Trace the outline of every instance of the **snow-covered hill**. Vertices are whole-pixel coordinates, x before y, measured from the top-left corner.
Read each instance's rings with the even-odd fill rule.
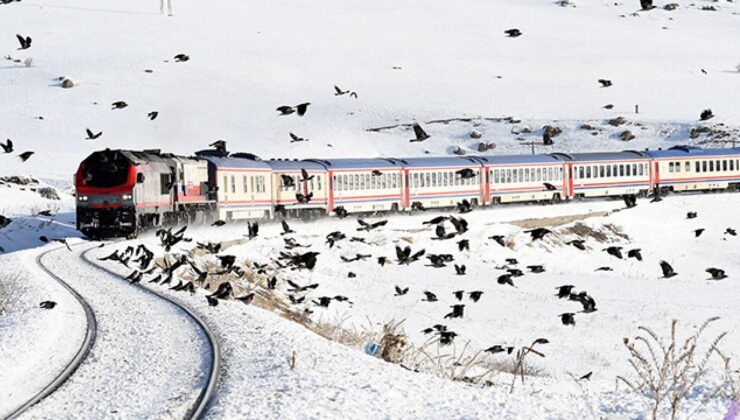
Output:
[[[159,148],[187,154],[217,139],[227,139],[232,150],[250,151],[263,156],[299,157],[446,154],[457,144],[474,151],[478,141],[468,137],[475,123],[433,124],[427,127],[433,138],[422,144],[409,144],[409,130],[365,131],[373,127],[457,117],[515,117],[521,124],[485,122],[478,128],[485,141],[497,143],[496,153],[529,153],[515,138],[539,139],[543,124],[558,124],[565,132],[549,150],[625,149],[687,142],[702,110],[710,107],[717,116],[711,122],[740,125],[737,95],[740,90],[740,74],[734,68],[740,61],[740,4],[729,2],[677,0],[678,8],[669,12],[661,0],[652,11],[638,11],[639,1],[574,1],[566,8],[551,0],[390,1],[354,2],[281,0],[271,2],[174,0],[174,17],[161,16],[155,0],[62,0],[56,1],[26,0],[0,8],[0,52],[20,61],[32,57],[32,67],[2,59],[0,139],[13,138],[18,151],[34,150],[38,153],[25,164],[10,156],[0,156],[1,171],[68,178],[81,159],[93,150],[104,148]],[[606,120],[619,116],[646,126],[604,130],[578,130],[582,124],[607,127]],[[306,117],[278,117],[276,106],[311,102]],[[17,52],[16,33],[34,37],[31,49]],[[334,95],[334,85],[357,92],[358,99]],[[616,135],[629,128],[638,138],[625,145]],[[289,144],[289,131],[310,139],[309,143]],[[86,141],[85,128],[104,133],[97,141]],[[71,90],[60,87],[59,77],[67,77],[76,84]],[[508,39],[503,31],[518,27],[524,35]],[[126,109],[111,110],[111,102],[126,101]],[[614,85],[603,89],[596,80],[609,78]],[[176,64],[172,57],[182,53],[191,59]],[[150,122],[146,114],[156,110],[160,117]]]

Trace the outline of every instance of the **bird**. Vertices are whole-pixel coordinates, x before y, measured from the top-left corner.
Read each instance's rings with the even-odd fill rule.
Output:
[[[424,206],[422,202],[416,201],[414,202],[412,202],[411,209],[417,211],[425,211],[427,210]]]
[[[543,185],[548,191],[553,191],[557,190],[557,187],[556,187],[550,183],[545,182]]]
[[[190,57],[188,55],[184,54],[181,53],[174,56],[175,63],[176,62],[185,62],[189,61]]]
[[[564,313],[559,315],[562,323],[564,325],[570,325],[575,326],[575,320],[574,318],[575,314],[573,313]]]
[[[220,227],[225,225],[226,223],[225,221],[221,220],[215,220],[211,225],[211,226],[216,227]]]
[[[457,242],[457,243],[459,251],[461,252],[465,250],[470,250],[469,240],[467,239],[463,239]]]
[[[214,297],[220,299],[224,299],[229,296],[232,292],[233,289],[231,284],[228,282],[222,282],[218,287],[216,291],[209,296]]]
[[[633,250],[629,250],[627,255],[629,259],[630,258],[634,258],[638,260],[638,261],[642,261],[641,249],[631,249]]]
[[[411,254],[411,249],[408,245],[403,249],[397,246],[396,247],[396,253],[397,259],[399,264],[405,264],[407,265],[418,260],[422,256],[426,253],[424,249],[413,254]]]
[[[594,271],[612,271],[614,270],[610,267],[606,266],[601,266],[603,267],[599,267]]]
[[[507,352],[507,354],[511,354],[513,352],[514,348],[513,346],[509,346],[505,347],[501,345],[494,345],[484,350],[484,352],[488,352],[494,354],[503,352]]]
[[[732,236],[737,236],[737,233],[735,229],[731,228],[727,228],[725,232],[723,233]]]
[[[271,290],[273,290],[276,288],[277,282],[277,277],[274,277],[274,275],[271,279],[267,280],[267,288]]]
[[[456,206],[459,213],[463,214],[468,213],[472,211],[472,205],[470,201],[466,199],[464,199],[460,202],[456,203]]]
[[[713,114],[711,109],[705,109],[700,115],[700,120],[702,121],[706,121],[714,117],[714,114]]]
[[[286,222],[284,218],[281,222],[283,232],[281,232],[281,235],[292,234],[290,233],[295,233],[295,231],[291,230],[287,222]]]
[[[377,258],[377,261],[379,265],[383,266],[385,265],[387,261],[387,257],[383,256]]]
[[[511,286],[516,287],[515,286],[512,279],[512,275],[507,273],[502,275],[497,278],[497,283],[501,285],[505,285],[507,284]]]
[[[373,170],[371,173],[372,176],[381,176],[382,174],[383,173],[379,170]]]
[[[4,152],[5,153],[12,153],[14,149],[12,140],[8,139],[6,139],[6,143],[0,143],[0,148],[1,146]]]
[[[53,239],[53,241],[60,243],[66,246],[67,249],[71,252],[72,250],[69,245],[66,239]]]
[[[309,141],[309,139],[297,136],[297,135],[291,132],[289,132],[289,135],[291,139],[290,143],[295,143],[300,142]]]
[[[423,294],[425,295],[425,299],[421,299],[423,300],[421,301],[434,302],[438,301],[437,295],[429,291],[424,291]]]
[[[518,37],[522,35],[522,33],[519,29],[513,28],[511,29],[505,30],[504,33],[509,37],[514,38]]]
[[[218,305],[219,304],[218,299],[215,298],[210,296],[206,296],[206,299],[209,305],[209,306],[214,307]]]
[[[704,228],[701,228],[694,230],[695,237],[697,238],[702,235],[702,234],[705,230]]]
[[[436,236],[431,239],[436,240],[443,240],[450,239],[456,236],[456,233],[447,233],[445,227],[441,224],[440,224],[436,226],[435,230],[435,234]]]
[[[147,114],[147,117],[152,121],[156,119],[158,117],[159,113],[158,111],[152,111]]]
[[[395,292],[396,292],[394,296],[402,296],[407,294],[409,290],[409,287],[402,288],[398,286],[395,286]]]
[[[702,68],[703,69],[700,69],[701,72],[706,75],[707,74],[708,74],[706,70]]]
[[[439,216],[423,222],[421,223],[425,225],[430,224],[439,224],[443,222],[449,218],[445,216]]]
[[[613,256],[619,259],[623,259],[623,256],[621,252],[622,248],[623,247],[617,246],[611,246],[602,250],[608,253],[608,254]]]
[[[460,178],[465,179],[470,179],[475,178],[476,174],[475,171],[469,168],[464,168],[466,169],[462,169],[455,172]]]
[[[591,313],[597,311],[596,307],[596,303],[594,299],[590,296],[584,292],[582,292],[578,295],[577,299],[582,305],[583,308],[582,313]]]
[[[727,278],[727,276],[724,270],[716,268],[707,268],[705,271],[710,274],[712,279],[715,280],[721,280]]]
[[[97,133],[93,133],[89,128],[85,130],[87,131],[86,132],[87,136],[86,140],[93,140],[97,139],[102,135],[102,131]]]
[[[347,90],[343,90],[339,87],[336,85],[334,85],[335,94],[333,95],[337,96],[341,96],[347,94],[351,97],[357,98],[358,97],[356,92]]]
[[[25,162],[36,152],[31,151],[27,151],[25,152],[24,152],[17,156],[22,160],[20,161]]]
[[[411,125],[415,135],[415,138],[410,140],[410,142],[422,142],[426,140],[430,137],[421,126],[417,123]]]
[[[599,79],[598,82],[599,83],[603,86],[601,87],[608,87],[612,86],[612,82],[611,80],[603,79]]]
[[[660,261],[660,266],[663,273],[663,278],[670,278],[676,276],[677,274],[671,265],[665,261]]]
[[[509,258],[505,259],[506,263],[510,265],[517,265],[518,263],[517,259],[515,258]]]
[[[464,295],[464,290],[459,290],[454,292],[453,291],[453,296],[459,301],[461,301]]]
[[[454,339],[457,335],[457,333],[450,331],[448,331],[444,330],[446,331],[441,331],[437,334],[439,334],[439,341],[441,345],[447,345],[451,344]]]
[[[346,218],[349,212],[342,206],[337,206],[339,207],[335,207],[332,211],[334,213],[341,219]]]
[[[300,181],[303,182],[307,182],[313,180],[315,177],[315,175],[311,175],[309,176],[308,172],[304,169],[302,167],[301,172],[301,177]]]
[[[45,309],[53,309],[57,304],[56,302],[52,301],[44,301],[39,304],[39,306],[40,308]]]
[[[687,212],[687,214],[686,218],[688,219],[692,219],[697,218],[698,215],[697,212]]]
[[[254,223],[248,222],[248,233],[247,237],[250,239],[253,239],[257,237],[259,232],[259,226],[258,222],[255,221]]]
[[[449,313],[444,316],[445,319],[462,318],[463,316],[465,304],[457,304],[455,305],[449,306],[452,308],[452,312]]]
[[[299,116],[304,116],[307,111],[308,107],[311,104],[307,102],[308,103],[302,103],[294,106],[290,106],[284,105],[275,109],[282,115],[289,115],[295,113]]]
[[[591,377],[593,372],[589,372],[584,375],[578,378],[580,379],[577,380],[590,380]]]
[[[612,104],[608,104],[603,107],[603,108],[609,110],[613,109],[614,107],[614,105]]]
[[[295,182],[292,176],[281,174],[280,175],[283,187],[288,188],[292,188],[295,186]]]
[[[463,233],[467,232],[468,228],[468,222],[464,219],[462,217],[456,218],[450,215],[449,219],[450,221],[453,225],[458,234],[462,235]]]
[[[308,194],[298,193],[295,194],[296,200],[299,204],[309,204],[313,197],[313,192],[309,192]]]
[[[19,47],[18,50],[23,50],[27,49],[31,47],[32,39],[30,36],[25,36],[25,37],[19,34],[16,35],[16,36],[20,45],[20,49]]]
[[[640,0],[640,3],[642,10],[650,10],[654,8],[653,4],[653,0]]]
[[[118,101],[111,104],[112,110],[122,109],[128,106],[129,105],[125,102],[123,101]]]
[[[356,231],[370,231],[379,227],[386,225],[388,221],[387,220],[383,220],[373,223],[368,223],[361,219],[357,220],[361,227],[356,229],[358,230]]]
[[[530,265],[526,267],[533,273],[537,274],[545,272],[545,268],[541,265]]]
[[[493,239],[495,241],[503,247],[507,246],[506,245],[504,238],[504,236],[500,235],[495,235],[490,237],[489,238],[489,239]]]
[[[464,264],[462,265],[453,264],[457,275],[465,275],[466,273],[466,267]]]
[[[556,296],[561,299],[563,299],[569,297],[572,291],[572,289],[576,286],[570,285],[563,285],[556,288],[558,291]]]
[[[585,244],[584,246],[585,240],[580,239],[576,239],[565,243],[568,245],[571,245],[580,250],[585,251],[586,249]]]
[[[551,231],[545,228],[537,228],[535,229],[527,230],[523,231],[530,234],[533,242],[534,241],[539,240],[543,238],[548,234],[552,232]]]
[[[478,302],[480,299],[483,293],[483,291],[473,291],[469,293],[470,299],[474,302]]]

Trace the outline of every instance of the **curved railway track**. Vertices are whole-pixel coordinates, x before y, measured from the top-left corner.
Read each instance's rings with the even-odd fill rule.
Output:
[[[200,419],[205,412],[216,391],[218,382],[221,360],[221,352],[219,343],[215,335],[208,325],[201,317],[186,306],[175,299],[143,286],[138,283],[134,285],[146,293],[151,294],[168,302],[178,308],[194,321],[202,331],[208,342],[208,346],[210,350],[208,369],[204,374],[206,379],[205,384],[202,388],[193,404],[185,417],[187,419]],[[91,248],[81,253],[81,258],[84,262],[98,270],[125,281],[125,278],[119,274],[95,262],[86,255],[95,248]]]
[[[73,288],[44,264],[43,260],[46,255],[64,248],[60,247],[41,253],[36,259],[36,264],[48,275],[64,287],[80,304],[83,308],[87,319],[87,326],[85,336],[81,345],[74,357],[52,381],[25,403],[9,414],[8,420],[15,419],[21,416],[32,407],[56,391],[66,381],[71,377],[87,357],[94,344],[97,333],[97,323],[94,311],[87,301]],[[221,363],[221,352],[219,343],[214,333],[201,317],[177,300],[137,284],[138,288],[144,292],[168,302],[194,321],[206,339],[209,350],[208,359],[203,373],[205,379],[198,395],[183,418],[187,420],[196,420],[201,418],[205,412],[216,391]],[[81,260],[92,267],[107,274],[125,281],[123,276],[96,263],[86,255],[96,247],[92,247],[82,252],[80,256]]]

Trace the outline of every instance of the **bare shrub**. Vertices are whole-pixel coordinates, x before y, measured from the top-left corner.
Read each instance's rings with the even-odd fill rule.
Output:
[[[525,371],[524,369],[526,357],[532,354],[545,358],[545,355],[534,348],[537,344],[546,344],[550,342],[547,339],[539,338],[534,340],[530,346],[526,346],[517,350],[515,370],[514,368],[512,381],[510,389],[510,393],[513,393],[518,373],[520,375],[522,384],[524,384]]]
[[[720,318],[714,317],[708,319],[690,336],[681,343],[677,335],[677,320],[672,320],[670,338],[661,337],[650,328],[642,326],[637,328],[643,333],[632,340],[624,338],[623,342],[630,355],[628,360],[634,372],[634,378],[628,379],[622,376],[616,378],[617,386],[621,381],[631,390],[641,396],[653,419],[663,418],[664,404],[668,405],[671,419],[676,419],[685,398],[707,373],[707,366],[713,353],[718,352],[717,346],[727,333],[723,332],[711,341],[707,349],[702,352],[698,350],[702,336],[709,325]],[[716,396],[721,386],[708,394]]]
[[[724,367],[724,378],[726,386],[725,395],[728,399],[732,399],[733,401],[740,402],[740,369],[733,369],[731,363],[731,359],[718,349],[717,353],[723,361]]]
[[[470,383],[491,385],[490,379],[500,371],[486,362],[483,351],[473,352],[469,350],[469,340],[459,349],[454,343],[450,346],[442,346],[437,338],[433,338],[424,343],[420,348],[408,347],[402,366],[415,372],[428,371],[440,377],[455,381]]]

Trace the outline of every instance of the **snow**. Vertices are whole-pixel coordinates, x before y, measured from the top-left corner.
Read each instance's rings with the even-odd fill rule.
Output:
[[[0,416],[31,397],[72,357],[84,329],[84,316],[69,294],[35,266],[34,257],[51,248],[38,239],[76,238],[72,175],[85,155],[103,148],[155,148],[187,155],[220,138],[228,141],[229,150],[289,158],[449,155],[457,145],[473,154],[479,141],[495,143],[494,153],[529,153],[533,141],[538,153],[658,148],[681,144],[729,146],[740,139],[738,50],[740,5],[736,2],[676,0],[678,10],[637,11],[638,1],[573,1],[574,7],[562,7],[552,0],[429,0],[356,2],[279,0],[270,2],[174,0],[174,17],[161,16],[153,0],[27,0],[0,6],[0,52],[18,59],[34,58],[30,69],[8,60],[0,60],[1,141],[13,139],[16,152],[0,156],[0,175],[31,175],[60,192],[61,201],[43,199],[29,188],[0,184],[0,213],[14,221],[0,232],[0,286],[0,359],[8,361],[0,374]],[[460,335],[440,351],[481,350],[496,344],[521,346],[546,336],[545,359],[532,359],[535,375],[509,395],[510,374],[498,373],[491,388],[450,381],[427,369],[417,374],[363,354],[360,348],[332,342],[269,311],[229,300],[210,308],[201,289],[195,295],[156,288],[187,303],[215,329],[224,351],[220,387],[207,415],[212,418],[258,417],[523,418],[640,418],[645,410],[635,395],[614,387],[615,376],[629,373],[622,337],[632,337],[643,324],[665,333],[674,317],[687,332],[710,316],[721,316],[707,336],[730,331],[721,348],[737,359],[740,342],[736,286],[740,263],[735,238],[724,234],[740,204],[737,194],[674,196],[626,211],[618,201],[593,201],[552,206],[516,205],[469,213],[471,250],[459,253],[453,240],[437,242],[421,222],[446,212],[391,217],[387,226],[367,234],[355,233],[356,219],[290,222],[298,241],[321,253],[316,270],[285,274],[300,284],[320,283],[309,297],[347,295],[353,304],[333,301],[327,310],[307,302],[313,322],[341,322],[344,328],[380,330],[387,321],[399,321],[415,347],[430,338],[420,331],[442,321]],[[99,315],[100,337],[87,361],[64,387],[26,414],[29,418],[66,416],[181,417],[202,379],[203,340],[195,325],[170,305],[80,261],[77,250],[52,252],[48,264],[86,297]],[[396,244],[452,254],[469,268],[466,276],[455,276],[453,268],[425,268],[426,259],[408,266],[378,266],[376,256],[394,257]],[[267,262],[284,248],[279,224],[265,224],[258,239],[223,250],[244,260]],[[495,283],[506,258],[518,258],[520,267],[542,263],[547,272],[514,278],[515,288]],[[595,297],[598,312],[583,315],[578,304],[555,298],[555,286],[571,284]],[[243,240],[244,226],[189,228],[187,234],[197,241]],[[605,243],[589,238],[584,252],[562,243],[577,236],[563,233],[576,222],[608,235]],[[464,297],[465,318],[446,321],[455,290],[484,291],[478,304]],[[642,249],[644,261],[618,260],[601,250],[610,245]],[[324,243],[325,234],[338,229],[375,245],[343,241],[331,250]],[[305,117],[276,115],[276,106],[312,102]],[[550,226],[554,233],[541,242],[530,243],[523,226]],[[405,124],[420,121],[432,138],[422,143],[408,143],[413,134]],[[720,418],[728,403],[714,398],[697,417]],[[563,129],[552,147],[539,146],[545,124]],[[659,260],[669,261],[680,275],[671,279],[660,279]],[[33,36],[33,48],[18,52],[14,33]],[[707,267],[725,268],[729,279],[708,281]],[[558,314],[576,311],[574,328],[561,325]],[[346,265],[340,258],[370,253],[370,260]],[[504,234],[513,247],[504,249],[486,237]],[[359,93],[357,99],[334,95],[333,85]],[[685,416],[701,404],[700,391],[687,401]],[[90,251],[100,256],[131,243],[123,242]],[[53,311],[37,309],[38,302],[49,299],[60,303]],[[436,292],[440,302],[421,302],[424,289]],[[510,363],[505,355],[485,355],[486,363]],[[97,141],[85,140],[85,128],[104,133]],[[23,164],[14,156],[28,149],[37,153]],[[409,295],[394,298],[394,285],[410,287]],[[140,240],[162,254],[152,233]],[[706,123],[697,119],[707,107],[717,116]],[[519,27],[522,37],[508,39],[502,31]],[[59,87],[60,75],[75,81],[71,90]],[[311,140],[290,145],[289,131]],[[715,134],[689,135],[696,127],[709,127]],[[123,99],[129,107],[113,111],[109,104]],[[627,129],[637,137],[628,143],[618,138]],[[276,296],[287,300],[286,285],[281,281]],[[626,124],[611,127],[609,119],[624,116]],[[173,56],[184,52],[191,58],[175,64]],[[599,87],[600,78],[613,80],[612,88]],[[707,228],[701,238],[693,238],[692,229]],[[698,211],[698,219],[686,220],[686,211]],[[591,381],[571,380],[590,371]],[[150,122],[146,113],[157,110],[160,117]],[[52,209],[53,221],[36,213]],[[614,225],[629,238],[610,233]],[[402,124],[379,132],[368,129]],[[608,264],[613,272],[593,271]],[[296,352],[295,370],[287,361]]]

